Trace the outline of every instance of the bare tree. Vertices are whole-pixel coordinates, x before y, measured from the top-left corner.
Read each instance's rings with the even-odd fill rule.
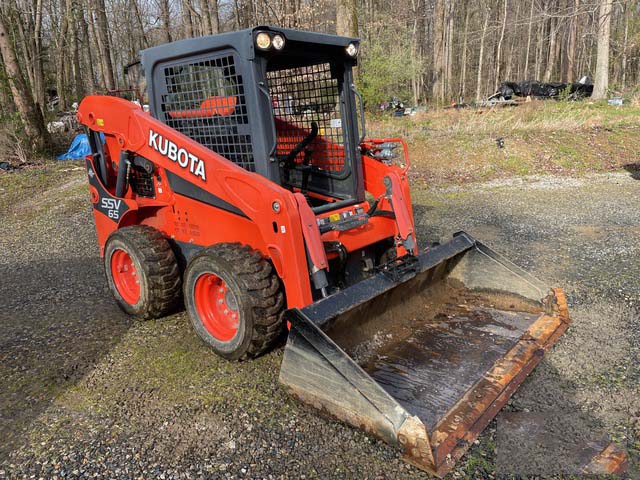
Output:
[[[485,7],[484,23],[482,29],[482,33],[479,52],[479,56],[477,72],[476,93],[476,100],[480,100],[482,95],[482,81],[483,69],[484,55],[486,35],[489,22],[490,9]]]
[[[41,114],[50,115],[45,107],[48,95],[58,92],[60,109],[89,92],[115,88],[122,80],[122,65],[134,59],[140,49],[186,37],[214,34],[254,25],[277,25],[364,38],[359,59],[358,81],[375,87],[374,97],[379,101],[380,95],[397,96],[416,104],[426,102],[442,104],[462,98],[483,98],[503,80],[525,80],[574,81],[580,75],[596,77],[596,97],[604,95],[609,81],[622,88],[640,83],[640,12],[637,0],[431,0],[316,0],[310,3],[299,0],[228,0],[224,2],[217,0],[0,0],[0,9],[6,12],[5,21],[24,84]],[[0,75],[0,118],[16,108],[7,79]],[[366,79],[359,72],[385,73],[383,79]]]
[[[534,19],[534,12],[535,0],[531,0],[529,17],[528,26],[527,43],[525,57],[524,75],[528,78],[529,74],[529,70],[530,50],[531,44],[532,30]]]
[[[433,52],[432,56],[433,66],[432,91],[433,99],[440,103],[444,101],[444,86],[445,56],[444,52],[445,48],[445,0],[435,0],[433,16],[433,33],[432,38],[433,48]]]
[[[594,80],[594,90],[592,96],[593,99],[597,100],[606,98],[608,92],[609,80],[609,61],[610,39],[611,12],[612,8],[612,0],[601,0],[599,10],[597,38],[597,53],[596,72]]]
[[[570,82],[574,80],[576,73],[575,71],[576,67],[576,57],[578,21],[579,20],[577,16],[579,8],[579,0],[573,0],[572,14],[570,20],[570,25],[569,38],[567,48],[567,59],[565,71],[563,77],[564,80]]]
[[[496,60],[495,59],[496,67],[495,84],[495,88],[497,88],[500,77],[501,56],[502,50],[502,44],[504,39],[507,22],[508,4],[508,0],[504,0],[503,5],[504,5],[503,18],[502,26],[500,36],[497,47]]]
[[[358,33],[357,6],[356,0],[336,0],[336,34],[344,36],[357,37]]]
[[[6,76],[8,80],[12,95],[15,107],[19,113],[25,132],[27,138],[30,142],[33,149],[43,150],[50,142],[48,133],[44,125],[44,121],[41,113],[35,104],[31,92],[26,83],[20,68],[19,62],[16,56],[15,50],[8,33],[7,22],[3,13],[4,12],[0,12],[0,51]]]
[[[159,0],[160,15],[162,26],[163,39],[165,43],[173,40],[171,32],[171,14],[169,0]]]
[[[91,3],[93,5],[96,22],[95,34],[100,54],[100,59],[103,69],[105,88],[112,90],[116,89],[116,84],[113,66],[111,59],[111,49],[109,37],[108,23],[105,4],[105,0],[92,0]]]

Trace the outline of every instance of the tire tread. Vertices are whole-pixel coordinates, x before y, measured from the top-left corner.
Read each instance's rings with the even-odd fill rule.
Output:
[[[243,360],[254,358],[264,353],[276,344],[284,330],[283,317],[285,302],[280,281],[271,264],[260,252],[238,242],[214,244],[197,255],[211,255],[219,257],[228,263],[232,274],[241,281],[251,301],[253,317],[253,330],[251,334],[251,341],[246,350],[237,360]]]
[[[134,225],[120,228],[113,233],[112,237],[119,237],[120,240],[133,246],[147,277],[149,289],[149,301],[144,310],[138,316],[144,320],[162,317],[175,310],[180,306],[182,281],[179,267],[172,249],[164,235],[159,231],[152,227],[144,225]]]

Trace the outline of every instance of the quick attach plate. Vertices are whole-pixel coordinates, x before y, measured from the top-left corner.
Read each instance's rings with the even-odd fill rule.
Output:
[[[419,262],[418,257],[409,254],[399,258],[397,258],[377,267],[375,270],[384,274],[393,281],[397,283],[398,282],[403,281],[413,276],[417,273],[419,266]]]

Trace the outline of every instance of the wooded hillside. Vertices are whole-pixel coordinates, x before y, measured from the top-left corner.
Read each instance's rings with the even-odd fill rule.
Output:
[[[140,49],[166,42],[264,24],[359,36],[362,40],[357,83],[370,110],[393,95],[411,104],[440,104],[484,98],[495,91],[499,83],[506,80],[577,81],[585,74],[596,79],[596,94],[604,98],[610,89],[629,90],[640,81],[640,2],[636,0],[400,0],[286,0],[280,1],[240,0],[3,0],[0,9],[0,50],[2,65],[0,72],[0,118],[18,120],[34,148],[42,148],[48,140],[42,120],[57,110],[66,110],[86,94],[128,87],[123,67],[135,59]]]

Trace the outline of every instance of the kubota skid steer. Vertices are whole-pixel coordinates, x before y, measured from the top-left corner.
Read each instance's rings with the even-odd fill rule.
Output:
[[[244,359],[263,353],[288,329],[280,380],[296,398],[401,447],[410,463],[443,477],[567,327],[569,319],[563,291],[549,288],[464,232],[447,243],[420,251],[416,242],[407,176],[408,160],[406,145],[401,139],[365,139],[362,101],[354,87],[352,73],[358,50],[358,39],[266,27],[180,41],[142,51],[141,58],[148,86],[150,115],[126,99],[89,95],[80,105],[78,118],[87,127],[93,154],[86,160],[97,232],[109,286],[123,310],[147,318],[164,315],[184,302],[195,331],[217,353],[229,359]]]

